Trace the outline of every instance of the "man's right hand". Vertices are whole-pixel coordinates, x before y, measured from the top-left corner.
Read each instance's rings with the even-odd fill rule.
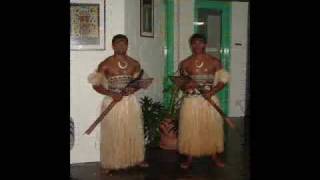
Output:
[[[185,87],[182,87],[183,90],[188,93],[192,94],[195,90],[197,87],[197,83],[196,82],[192,80],[193,81],[190,81],[183,86]]]
[[[121,100],[123,96],[119,93],[113,93],[112,96],[111,96],[113,100],[118,102],[119,101]]]
[[[128,87],[124,89],[123,94],[124,96],[128,96],[134,93],[136,90],[135,88]]]
[[[184,87],[186,90],[191,89],[196,89],[197,87],[197,83],[193,80],[189,81],[188,83],[186,83]]]

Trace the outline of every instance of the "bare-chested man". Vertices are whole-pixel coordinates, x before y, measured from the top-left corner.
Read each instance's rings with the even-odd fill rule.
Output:
[[[102,112],[109,105],[112,100],[119,101],[104,118],[101,123],[101,135],[100,152],[101,166],[108,172],[111,170],[122,169],[133,166],[138,165],[142,167],[147,167],[148,165],[144,160],[145,149],[144,148],[144,137],[142,115],[140,105],[134,94],[138,89],[128,88],[126,87],[128,83],[138,76],[141,70],[139,62],[135,60],[127,55],[128,43],[128,38],[124,35],[118,34],[112,38],[112,47],[115,54],[109,57],[99,64],[97,71],[93,73],[89,76],[89,81],[97,92],[106,96],[102,105]]]
[[[220,60],[206,53],[205,51],[207,43],[205,37],[200,34],[193,34],[189,41],[192,51],[192,55],[182,61],[179,65],[179,71],[181,76],[190,76],[194,81],[190,82],[184,87],[185,93],[189,94],[184,99],[181,107],[180,114],[179,126],[178,149],[180,153],[188,156],[187,161],[181,164],[181,168],[188,169],[192,162],[192,157],[206,156],[210,155],[215,163],[219,167],[224,167],[224,164],[217,155],[223,152],[224,148],[224,142],[223,119],[211,104],[205,100],[210,98],[219,105],[219,101],[215,94],[223,89],[229,79],[229,75],[223,68]],[[195,88],[197,83],[200,87]]]

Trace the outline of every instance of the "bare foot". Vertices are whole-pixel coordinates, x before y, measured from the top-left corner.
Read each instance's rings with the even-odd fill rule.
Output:
[[[183,169],[189,169],[191,166],[192,160],[192,156],[188,156],[186,161],[180,164],[180,167]]]
[[[142,168],[146,168],[150,166],[149,165],[147,162],[143,161],[144,162],[141,162],[138,166]]]
[[[187,161],[182,163],[181,162],[180,167],[183,169],[189,169],[191,166],[191,162]]]
[[[107,175],[112,175],[111,172],[111,170],[109,169],[105,169],[107,168],[99,167],[101,168],[101,172]]]
[[[109,169],[104,169],[104,173],[107,175],[112,176],[111,170]]]
[[[216,158],[217,159],[213,159],[214,163],[217,167],[221,168],[225,167],[225,165],[223,161]]]

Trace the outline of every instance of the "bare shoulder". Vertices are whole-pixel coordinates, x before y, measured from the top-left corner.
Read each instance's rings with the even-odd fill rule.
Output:
[[[180,68],[181,67],[185,65],[191,60],[191,56],[188,57],[182,60],[179,64]]]
[[[109,63],[111,58],[113,57],[111,56],[107,57],[106,59],[99,63],[98,67],[98,71],[105,70],[107,67]]]
[[[215,57],[208,54],[209,55],[207,55],[212,62],[214,66],[218,69],[221,69],[222,67],[222,65],[221,60]]]
[[[128,55],[128,60],[129,58],[130,62],[133,62],[131,63],[138,65],[136,64],[140,64],[139,61],[129,56]]]
[[[140,65],[139,61],[129,56],[128,57],[128,58],[134,67],[135,67],[140,69]]]

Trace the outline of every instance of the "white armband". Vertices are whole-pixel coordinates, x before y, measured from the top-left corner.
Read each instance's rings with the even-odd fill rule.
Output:
[[[88,82],[93,85],[105,85],[107,81],[104,74],[99,72],[95,72],[91,73],[88,77]]]
[[[218,70],[215,74],[215,78],[216,82],[223,82],[224,84],[230,81],[230,76],[228,72],[223,69]]]

